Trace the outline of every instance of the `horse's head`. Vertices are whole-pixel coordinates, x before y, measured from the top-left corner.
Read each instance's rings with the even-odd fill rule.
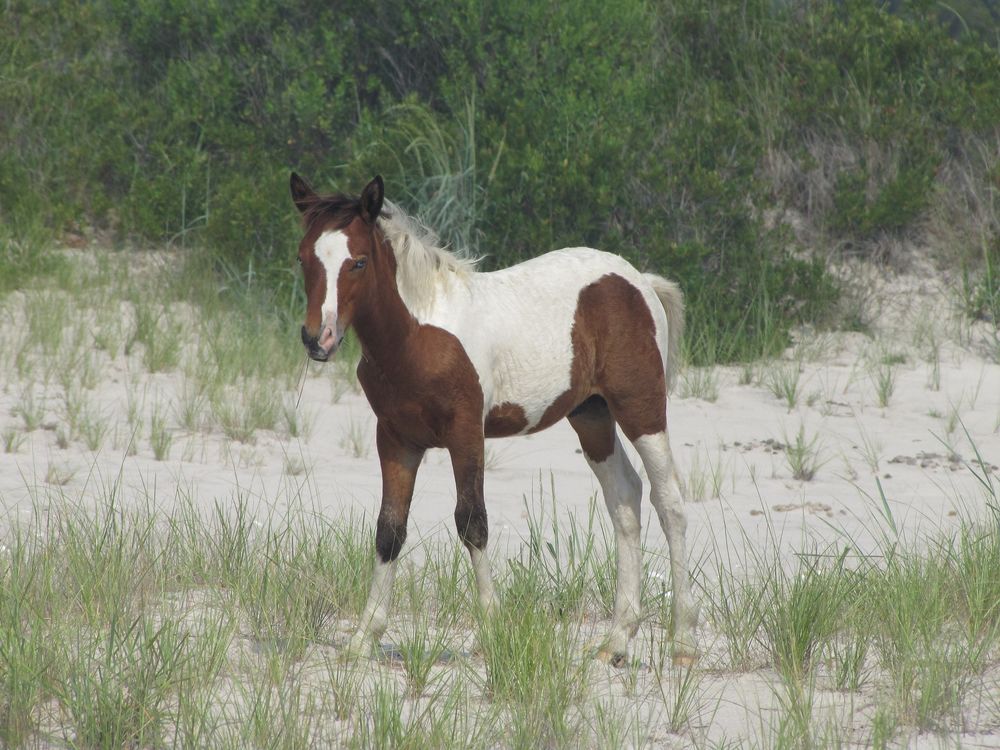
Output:
[[[376,176],[364,189],[359,198],[340,195],[318,195],[298,174],[292,173],[290,184],[293,201],[302,214],[305,233],[299,245],[298,258],[304,274],[304,286],[307,299],[306,319],[301,331],[302,340],[310,357],[318,361],[326,361],[334,354],[354,319],[359,303],[374,292],[376,271],[381,262],[379,257],[380,235],[376,226],[384,199],[384,185],[380,176]]]

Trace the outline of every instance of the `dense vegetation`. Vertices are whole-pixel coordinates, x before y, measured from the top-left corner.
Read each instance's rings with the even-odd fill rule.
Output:
[[[969,284],[970,313],[996,319],[1000,304],[1000,200],[1000,55],[997,50],[997,10],[991,2],[881,4],[859,0],[786,4],[762,0],[705,4],[698,0],[537,3],[480,0],[343,2],[100,0],[89,2],[14,0],[0,9],[0,218],[6,278],[29,259],[25,238],[95,227],[119,236],[199,246],[227,276],[277,291],[283,311],[296,308],[292,254],[298,226],[287,195],[288,171],[297,168],[321,188],[355,191],[376,171],[386,176],[389,195],[417,212],[450,242],[503,266],[554,247],[581,243],[614,251],[679,280],[689,296],[689,351],[699,362],[757,355],[781,346],[788,324],[827,319],[836,310],[837,290],[818,249],[885,256],[898,238],[949,247],[948,259],[975,272]]]

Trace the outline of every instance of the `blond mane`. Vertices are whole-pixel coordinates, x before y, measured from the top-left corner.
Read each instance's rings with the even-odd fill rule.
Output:
[[[440,246],[440,240],[434,231],[406,213],[396,204],[385,199],[379,225],[393,249],[397,265],[396,279],[400,295],[411,312],[426,312],[432,309],[439,288],[446,289],[454,280],[462,280],[475,271],[479,259],[466,256],[462,253],[450,251]]]

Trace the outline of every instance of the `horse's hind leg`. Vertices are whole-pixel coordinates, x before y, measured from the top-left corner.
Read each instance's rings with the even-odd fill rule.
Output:
[[[672,615],[674,630],[673,654],[675,663],[688,665],[697,658],[697,645],[694,631],[697,621],[697,611],[691,597],[685,545],[686,520],[667,432],[664,430],[658,433],[642,435],[632,441],[641,458],[651,485],[650,497],[668,541],[672,582]]]
[[[598,647],[598,657],[618,665],[626,659],[628,642],[637,630],[641,614],[641,582],[642,568],[640,538],[641,525],[640,508],[642,489],[641,481],[630,462],[618,437],[614,421],[605,401],[600,396],[594,396],[572,412],[567,418],[578,435],[585,455],[600,484],[613,525],[617,550],[617,577],[613,618],[608,634]]]

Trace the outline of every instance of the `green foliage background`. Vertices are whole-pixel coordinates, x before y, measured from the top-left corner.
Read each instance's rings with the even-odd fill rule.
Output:
[[[95,0],[89,2],[14,0],[0,9],[0,212],[8,266],[22,256],[13,238],[87,224],[129,237],[196,245],[209,251],[223,276],[273,289],[282,312],[297,305],[292,259],[299,229],[287,192],[288,171],[296,168],[320,188],[356,192],[377,171],[386,177],[389,195],[420,214],[448,240],[503,266],[557,247],[582,244],[622,253],[639,265],[679,280],[689,296],[689,353],[701,362],[759,355],[784,345],[788,325],[829,317],[838,293],[821,260],[803,252],[784,225],[762,219],[770,209],[799,209],[842,245],[912,231],[934,199],[940,165],[973,138],[996,143],[1000,125],[1000,71],[995,4],[835,2],[576,0],[283,1]],[[793,181],[775,180],[764,166],[779,153],[806,174],[817,138],[850,144],[861,157],[838,169],[829,208],[816,212]],[[893,169],[865,154],[894,152]],[[1000,168],[993,159],[991,189],[1000,188]]]

